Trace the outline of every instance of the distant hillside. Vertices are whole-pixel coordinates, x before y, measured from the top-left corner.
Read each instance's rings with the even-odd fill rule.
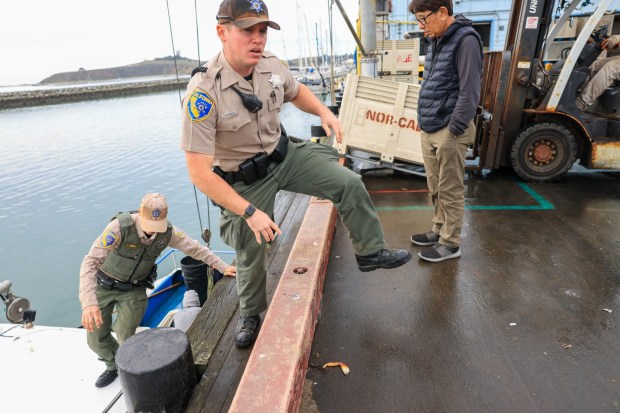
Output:
[[[148,76],[160,76],[175,75],[175,66],[173,56],[166,57],[125,66],[111,68],[87,70],[81,67],[78,71],[71,72],[57,73],[42,80],[39,84],[51,84],[110,80]],[[181,57],[177,57],[177,67],[179,76],[191,74],[191,70],[198,65],[198,61]]]

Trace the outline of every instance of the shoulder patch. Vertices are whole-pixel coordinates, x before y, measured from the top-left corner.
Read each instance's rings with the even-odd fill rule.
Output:
[[[174,233],[175,236],[179,238],[185,238],[186,236],[185,232],[183,230],[177,229],[176,229]]]
[[[289,66],[287,61],[281,59],[280,61],[282,64],[284,66],[288,68]]]
[[[111,249],[115,244],[118,239],[118,237],[111,231],[106,231],[101,235],[100,240],[100,246],[107,249]]]
[[[210,114],[212,110],[215,103],[211,97],[205,92],[195,89],[188,100],[187,107],[188,116],[192,122],[199,122],[205,120]]]

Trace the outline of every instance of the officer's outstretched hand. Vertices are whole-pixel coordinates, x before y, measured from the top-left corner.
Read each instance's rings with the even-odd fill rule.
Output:
[[[236,266],[230,266],[226,268],[223,273],[224,276],[236,277],[237,271],[237,270]]]
[[[337,142],[340,143],[342,142],[342,130],[340,122],[337,118],[329,109],[325,108],[326,110],[321,113],[320,117],[322,126],[327,136],[331,136],[331,132],[330,128],[332,128],[334,132]]]
[[[251,217],[246,220],[247,223],[254,233],[258,244],[261,244],[261,238],[264,238],[266,242],[270,242],[274,240],[276,235],[274,234],[281,234],[281,231],[277,225],[271,220],[269,216],[262,211],[257,209]]]
[[[102,316],[101,312],[98,305],[91,305],[83,309],[82,320],[82,325],[87,331],[92,333],[95,328],[100,328],[103,323]]]

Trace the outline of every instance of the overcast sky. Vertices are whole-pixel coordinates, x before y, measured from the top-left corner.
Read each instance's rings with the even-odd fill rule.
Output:
[[[35,83],[54,73],[78,70],[81,66],[88,70],[129,64],[173,54],[165,0],[110,0],[99,2],[79,0],[2,0],[0,6],[0,85],[28,84]],[[283,58],[294,59],[301,53],[308,54],[309,47],[316,54],[315,24],[319,24],[319,37],[325,39],[328,29],[328,0],[266,0],[270,17],[282,27],[281,31],[270,30],[267,48]],[[198,58],[194,0],[168,0],[175,48],[185,57]],[[200,46],[200,56],[203,61],[218,51],[221,45],[215,33],[215,18],[220,4],[220,0],[196,0],[198,12],[198,27]],[[354,51],[355,43],[335,3],[333,7],[334,49],[337,54]],[[354,25],[358,14],[358,0],[340,0]],[[325,51],[329,54],[329,41],[323,40]]]

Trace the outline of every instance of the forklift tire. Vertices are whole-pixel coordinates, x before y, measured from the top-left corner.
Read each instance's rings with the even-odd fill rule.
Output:
[[[578,147],[574,134],[566,127],[556,123],[540,123],[526,128],[516,138],[511,149],[511,162],[514,170],[525,182],[542,183],[559,181],[568,171],[577,159]]]

